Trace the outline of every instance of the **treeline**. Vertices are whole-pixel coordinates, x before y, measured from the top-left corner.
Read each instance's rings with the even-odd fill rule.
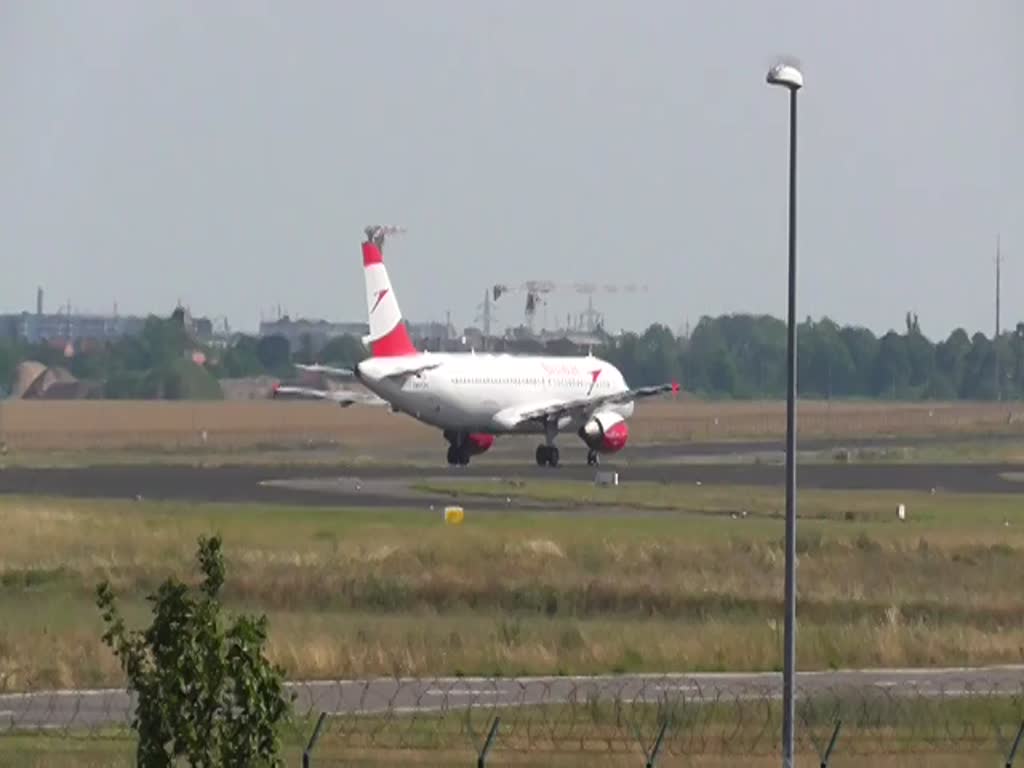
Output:
[[[138,335],[125,336],[110,342],[78,342],[68,357],[63,346],[44,343],[28,344],[0,340],[0,384],[9,390],[13,385],[17,367],[22,361],[36,361],[48,367],[66,368],[76,379],[95,384],[91,396],[113,399],[219,399],[222,395],[214,373],[202,364],[197,364],[191,356],[195,353],[202,355],[199,359],[205,362],[207,351],[191,339],[185,327],[183,312],[177,311],[170,318],[149,317]]]
[[[806,320],[798,327],[798,380],[800,396],[818,398],[853,398],[967,400],[1015,399],[1024,395],[1024,322],[994,340],[979,332],[971,336],[959,328],[943,340],[931,341],[921,330],[917,316],[908,313],[903,332],[890,331],[880,337],[863,327],[841,326],[828,319]],[[68,368],[79,379],[101,382],[100,396],[111,398],[220,398],[218,379],[267,375],[285,379],[295,376],[294,363],[316,362],[351,367],[368,354],[360,340],[350,336],[337,337],[315,353],[307,339],[294,350],[285,337],[236,336],[228,347],[209,348],[189,336],[180,314],[167,318],[150,317],[141,334],[107,343],[80,346],[69,359],[62,350],[44,344],[29,346],[0,341],[0,384],[10,384],[16,365],[25,359]],[[618,365],[632,386],[678,380],[686,391],[709,398],[784,398],[786,385],[786,325],[771,316],[739,314],[702,318],[688,336],[678,336],[660,323],[641,333],[627,333],[592,351]],[[554,342],[543,348],[538,342],[503,342],[502,350],[515,353],[579,354],[566,341]]]
[[[1018,323],[1012,331],[1002,333],[996,341],[979,332],[970,337],[964,329],[956,329],[944,340],[932,341],[922,332],[917,315],[908,314],[903,332],[890,331],[879,337],[864,327],[840,326],[827,318],[817,321],[809,318],[798,325],[798,389],[801,396],[817,398],[850,398],[970,400],[1014,399],[1024,395],[1024,323]],[[744,314],[702,318],[688,337],[677,337],[665,326],[653,325],[641,334],[627,333],[601,352],[619,367],[631,384],[649,384],[677,379],[686,390],[703,396],[745,399],[785,397],[786,385],[786,324],[777,318]]]
[[[78,341],[68,355],[63,345],[44,343],[29,344],[0,338],[0,396],[13,389],[18,364],[33,360],[46,366],[66,369],[77,379],[94,384],[90,396],[112,399],[220,399],[223,395],[219,379],[268,376],[286,380],[295,376],[294,362],[332,362],[350,367],[368,354],[359,339],[347,336],[333,339],[315,357],[308,339],[293,351],[287,339],[280,336],[258,337],[238,334],[227,347],[204,344],[189,333],[183,313],[178,311],[168,317],[148,316],[141,333],[109,341]]]

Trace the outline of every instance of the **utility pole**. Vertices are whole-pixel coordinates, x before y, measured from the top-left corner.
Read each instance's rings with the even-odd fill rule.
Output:
[[[1001,274],[1001,238],[998,234],[995,261],[995,334],[993,340],[994,366],[994,394],[996,401],[1001,400],[999,353],[998,343],[1001,330],[1000,324]]]

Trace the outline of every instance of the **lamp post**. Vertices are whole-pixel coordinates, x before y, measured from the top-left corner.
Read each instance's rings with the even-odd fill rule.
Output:
[[[795,579],[796,533],[796,466],[795,462],[796,434],[795,408],[797,368],[796,329],[796,163],[797,91],[803,86],[803,74],[793,63],[778,63],[769,70],[766,80],[769,84],[787,88],[790,93],[789,217],[788,313],[787,332],[787,412],[786,479],[784,637],[783,722],[782,744],[783,768],[793,768],[794,735],[795,617],[796,610]]]

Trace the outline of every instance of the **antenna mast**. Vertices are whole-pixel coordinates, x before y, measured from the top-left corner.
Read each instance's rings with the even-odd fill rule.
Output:
[[[367,238],[367,242],[373,242],[381,251],[387,237],[391,235],[406,233],[407,229],[401,226],[389,225],[367,225],[364,230]]]
[[[1000,302],[1001,296],[1001,236],[997,234],[997,243],[995,261],[995,333],[993,340],[994,366],[994,374],[995,380],[994,395],[996,400],[1001,400],[1001,388],[999,350],[998,343],[1001,330]]]

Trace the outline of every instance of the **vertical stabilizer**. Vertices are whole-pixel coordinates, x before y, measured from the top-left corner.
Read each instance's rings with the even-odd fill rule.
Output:
[[[370,346],[374,358],[417,354],[408,333],[382,257],[383,245],[387,235],[401,231],[394,227],[370,226],[365,229],[367,237],[362,246],[369,328],[369,335],[362,340]]]

